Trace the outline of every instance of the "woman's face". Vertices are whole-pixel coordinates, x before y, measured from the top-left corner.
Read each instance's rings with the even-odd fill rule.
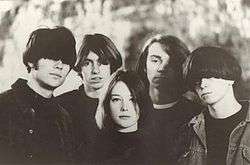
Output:
[[[121,81],[118,81],[113,88],[111,92],[110,105],[111,117],[115,124],[121,128],[137,127],[137,122],[139,118],[139,108],[136,102],[129,89],[125,83]]]

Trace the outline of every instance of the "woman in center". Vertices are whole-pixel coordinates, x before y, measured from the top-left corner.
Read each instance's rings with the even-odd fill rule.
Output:
[[[113,74],[110,80],[106,85],[104,89],[103,94],[100,99],[99,105],[97,110],[96,119],[97,124],[102,131],[98,144],[97,142],[98,150],[98,155],[100,164],[149,164],[154,151],[151,144],[149,143],[152,136],[152,129],[153,124],[150,119],[150,114],[153,109],[152,103],[144,84],[136,74],[135,72],[131,71],[119,70]]]

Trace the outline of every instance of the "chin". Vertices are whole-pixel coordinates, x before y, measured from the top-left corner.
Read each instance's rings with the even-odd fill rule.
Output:
[[[91,85],[93,89],[99,89],[103,87],[103,84],[94,84],[96,85]]]

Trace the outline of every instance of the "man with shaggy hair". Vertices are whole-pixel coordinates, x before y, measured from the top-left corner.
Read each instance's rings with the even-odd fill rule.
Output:
[[[67,111],[56,102],[53,97],[53,91],[63,83],[66,77],[76,60],[75,41],[74,37],[71,31],[64,27],[57,27],[53,28],[41,28],[32,32],[29,38],[23,57],[23,63],[26,65],[28,73],[28,80],[19,79],[13,84],[11,89],[0,94],[0,164],[68,164],[71,159],[72,144],[71,123],[71,119]]]

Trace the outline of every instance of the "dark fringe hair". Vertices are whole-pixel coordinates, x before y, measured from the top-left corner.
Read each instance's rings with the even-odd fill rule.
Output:
[[[40,28],[32,32],[26,45],[26,49],[23,54],[23,62],[26,66],[29,73],[31,69],[28,64],[29,62],[34,64],[35,65],[37,64],[38,60],[42,58],[49,59],[58,60],[62,60],[63,63],[70,65],[71,69],[73,67],[76,61],[76,54],[75,43],[76,45],[75,39],[71,31],[65,27],[61,26],[57,26],[54,28]]]
[[[186,77],[185,75],[186,82],[191,89],[194,90],[194,86],[196,82],[198,82],[203,78],[210,78],[212,77],[235,81],[234,85],[237,85],[241,78],[241,75],[242,71],[240,66],[238,62],[230,53],[223,49],[218,47],[207,46],[205,47],[200,47],[195,50],[192,52],[189,60],[187,66]]]
[[[80,74],[81,70],[81,68],[83,65],[84,60],[85,60],[89,53],[91,51],[98,55],[100,59],[100,62],[104,64],[110,64],[111,69],[111,73],[115,72],[116,70],[122,66],[122,58],[120,53],[115,45],[110,38],[102,34],[94,33],[96,34],[90,34],[84,35],[81,47],[80,48],[78,54],[78,61],[74,69],[74,70]]]

